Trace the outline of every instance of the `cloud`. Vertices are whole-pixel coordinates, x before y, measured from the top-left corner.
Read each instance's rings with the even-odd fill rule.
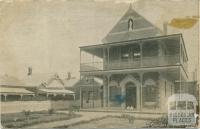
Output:
[[[189,29],[193,27],[197,22],[198,24],[198,19],[196,18],[192,18],[186,17],[188,18],[176,18],[172,19],[170,23],[169,24],[170,26],[181,29]]]

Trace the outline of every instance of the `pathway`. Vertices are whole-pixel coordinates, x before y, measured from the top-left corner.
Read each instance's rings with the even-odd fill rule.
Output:
[[[36,125],[30,126],[25,127],[28,128],[52,128],[54,127],[65,126],[63,125],[67,126],[72,125],[78,123],[82,121],[89,121],[95,119],[101,118],[106,116],[106,114],[104,113],[95,113],[81,112],[76,113],[82,115],[81,117],[73,118],[75,119],[66,120],[56,121],[52,122],[42,123]]]
[[[83,115],[80,117],[68,120],[54,121],[55,122],[41,123],[36,125],[30,126],[25,127],[28,128],[50,128],[62,126],[70,126],[76,124],[80,122],[87,121],[91,121],[91,120],[103,118],[109,115],[110,116],[120,116],[121,114],[121,112],[92,112],[77,112],[77,114]],[[133,115],[137,118],[147,118],[147,119],[159,117],[162,115],[145,114],[142,114],[132,113],[132,115]],[[60,112],[67,113],[67,111],[58,111]],[[130,114],[129,112],[128,114]]]

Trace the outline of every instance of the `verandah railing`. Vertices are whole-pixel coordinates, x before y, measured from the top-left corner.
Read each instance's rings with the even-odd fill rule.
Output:
[[[81,63],[81,71],[87,71],[104,70],[122,69],[133,68],[149,67],[164,66],[175,65],[180,64],[180,57],[177,55],[168,55],[164,56],[159,56],[149,57],[145,57],[129,60],[110,60],[109,63],[97,62]],[[187,67],[188,66],[183,66],[186,67]],[[188,68],[184,68],[186,69]]]

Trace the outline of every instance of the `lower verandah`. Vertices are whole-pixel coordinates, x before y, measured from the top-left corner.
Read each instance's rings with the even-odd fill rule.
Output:
[[[81,104],[83,109],[90,108],[103,109],[110,110],[108,109],[115,110],[122,110],[120,109],[132,111],[150,110],[163,111],[165,112],[167,109],[167,98],[173,94],[175,93],[179,93],[180,91],[180,85],[175,85],[174,81],[180,79],[178,72],[176,72],[176,71],[171,73],[151,72],[142,73],[142,74],[138,73],[116,74],[103,76],[102,81],[103,79],[103,84],[102,89],[94,91],[95,92],[84,92],[84,89],[82,89],[82,93]]]

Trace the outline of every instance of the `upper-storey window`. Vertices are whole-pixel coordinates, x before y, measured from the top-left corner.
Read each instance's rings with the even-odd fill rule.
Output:
[[[149,57],[158,56],[158,46],[157,42],[145,42],[147,43],[143,44],[143,56],[145,57]]]
[[[128,30],[131,31],[133,30],[133,19],[131,17],[128,21]]]
[[[130,60],[128,61],[140,58],[141,55],[140,48],[139,44],[133,44],[129,45],[123,46],[121,48],[121,58],[123,61]]]
[[[121,49],[121,59],[124,61],[128,60],[130,56],[130,51],[128,47],[129,46],[123,46]]]
[[[132,46],[133,56],[133,57],[131,58],[136,59],[140,58],[141,54],[141,52],[139,44],[135,44]]]

